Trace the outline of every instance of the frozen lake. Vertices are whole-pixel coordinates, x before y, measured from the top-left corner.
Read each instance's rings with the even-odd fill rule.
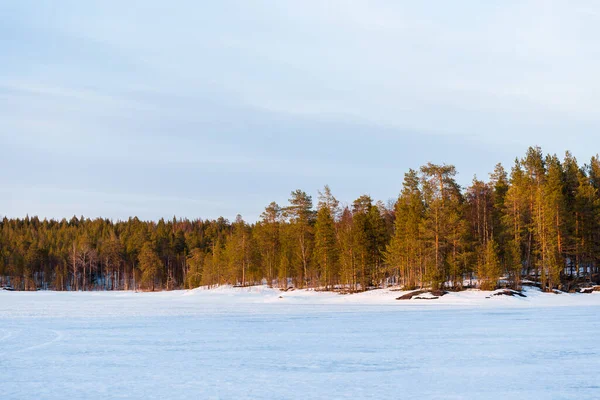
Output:
[[[209,293],[181,292],[143,294],[127,293],[0,293],[0,388],[3,399],[97,399],[120,398],[143,399],[295,399],[314,398],[439,399],[496,399],[500,398],[553,399],[600,399],[600,344],[599,296],[589,294],[581,304],[551,305],[510,298],[488,303],[438,305],[424,300],[419,304],[387,301],[336,300],[343,296],[297,294],[289,301],[276,293],[241,295],[232,292]]]

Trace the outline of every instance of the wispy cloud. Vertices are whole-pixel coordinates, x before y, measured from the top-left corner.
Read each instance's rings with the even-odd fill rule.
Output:
[[[205,3],[188,1],[174,5],[157,0],[124,3],[117,1],[43,3],[26,0],[13,3],[0,16],[0,43],[3,49],[0,70],[0,169],[8,172],[5,185],[14,185],[10,196],[0,200],[0,208],[21,214],[27,207],[55,215],[84,202],[88,211],[123,217],[130,213],[168,216],[173,208],[193,215],[200,207],[206,216],[256,213],[271,200],[285,201],[288,191],[301,186],[312,192],[327,182],[347,201],[365,191],[380,199],[396,196],[404,171],[425,161],[455,162],[467,182],[474,173],[483,178],[497,161],[509,162],[528,145],[537,144],[557,153],[569,147],[584,160],[600,126],[600,84],[595,80],[600,64],[597,48],[599,6],[593,1],[522,1],[484,2],[469,0],[454,2],[323,1],[249,2],[233,0]],[[64,189],[41,196],[34,193],[44,185]],[[197,204],[182,199],[216,199],[216,203]],[[136,196],[158,198],[144,205]],[[575,140],[565,143],[565,131]]]

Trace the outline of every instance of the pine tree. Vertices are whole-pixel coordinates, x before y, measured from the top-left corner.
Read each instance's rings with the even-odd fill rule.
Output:
[[[384,217],[381,208],[377,205],[372,205],[369,210],[367,215],[368,225],[368,230],[369,250],[371,254],[371,258],[373,265],[371,269],[371,276],[370,278],[373,285],[380,286],[385,278],[386,269],[384,265],[384,257],[386,245],[389,242],[388,231]]]
[[[189,289],[197,287],[201,285],[202,279],[202,275],[204,267],[204,263],[206,255],[202,250],[198,248],[194,248],[188,256],[187,258],[187,262],[189,269],[186,275],[185,283],[185,287]]]
[[[503,221],[505,217],[505,204],[507,195],[509,188],[509,184],[506,171],[501,164],[496,164],[493,174],[490,174],[490,182],[489,184],[492,189],[492,195],[493,201],[491,227],[491,238],[495,240],[498,245],[498,251],[501,265],[503,270],[507,270],[506,263],[505,247],[510,236]]]
[[[392,268],[391,273],[400,276],[400,282],[406,289],[412,289],[418,284],[423,286],[423,241],[421,237],[421,227],[423,223],[425,210],[417,172],[411,169],[405,174],[403,188],[395,207],[395,214],[394,233],[386,250],[385,258],[388,265]]]
[[[280,223],[282,212],[280,206],[276,203],[272,201],[261,215],[261,221],[255,227],[253,231],[257,242],[258,249],[268,285],[272,286],[280,258]]]
[[[320,286],[325,286],[325,290],[328,290],[329,286],[332,281],[333,271],[337,271],[338,251],[334,221],[330,209],[326,206],[320,205],[317,214],[315,229],[315,258],[318,268],[319,282]]]
[[[232,226],[232,231],[231,235],[228,239],[225,248],[225,257],[227,258],[228,270],[226,274],[225,281],[235,284],[246,285],[248,273],[251,266],[252,254],[250,229],[239,214]]]
[[[477,274],[479,279],[481,290],[492,290],[496,289],[498,283],[498,279],[501,273],[501,268],[500,261],[498,257],[498,244],[492,239],[487,241],[481,257]]]
[[[101,247],[100,255],[101,263],[104,268],[104,289],[113,289],[117,287],[116,277],[116,273],[123,261],[123,254],[124,250],[121,243],[114,234],[110,239],[106,240]]]
[[[546,272],[540,266],[542,262],[543,234],[542,204],[543,192],[543,184],[545,177],[545,166],[542,152],[539,147],[530,147],[527,152],[525,157],[520,161],[524,171],[523,190],[526,194],[527,200],[527,209],[526,209],[524,226],[526,237],[526,242],[523,260],[528,274],[534,272],[538,278]]]
[[[142,279],[141,284],[146,288],[154,291],[161,271],[162,262],[152,243],[146,242],[143,246],[139,254],[139,264],[142,274]]]
[[[567,151],[562,165],[563,175],[564,196],[563,215],[563,226],[562,251],[566,266],[570,269],[566,270],[570,274],[576,259],[576,239],[577,209],[577,195],[580,183],[579,179],[580,169],[576,160],[571,153]]]
[[[585,167],[589,178],[590,183],[594,190],[596,195],[594,203],[596,204],[596,212],[590,222],[594,225],[592,229],[590,248],[591,248],[591,261],[589,265],[585,266],[585,271],[590,275],[594,272],[598,272],[598,266],[600,262],[600,217],[598,214],[598,205],[600,202],[600,156],[596,155],[590,159],[590,164]]]
[[[451,273],[450,268],[457,268],[458,245],[459,235],[457,231],[460,230],[459,224],[461,219],[462,196],[458,185],[454,179],[456,172],[455,167],[450,165],[437,165],[429,163],[421,168],[422,175],[421,182],[425,206],[425,217],[423,223],[423,237],[426,242],[426,276],[434,288],[438,288],[444,285],[450,278]]]
[[[565,223],[567,202],[565,196],[565,181],[562,166],[556,155],[547,157],[545,163],[547,167],[547,175],[544,185],[543,210],[542,255],[543,263],[542,268],[546,271],[547,283],[542,280],[542,286],[551,289],[559,287],[561,275],[565,265],[563,250],[563,245],[567,224]]]
[[[360,289],[364,291],[371,284],[370,280],[372,263],[369,239],[369,228],[368,213],[372,206],[372,199],[368,195],[363,195],[354,201],[352,215],[352,246],[357,266],[357,280],[360,284]]]
[[[528,200],[528,195],[526,181],[526,177],[522,169],[520,161],[516,160],[511,172],[510,183],[504,202],[504,214],[502,218],[503,228],[507,236],[505,251],[506,265],[510,276],[511,286],[515,289],[519,288],[521,275],[524,268],[524,260],[526,260],[526,250],[529,246],[526,234],[526,229],[529,217]]]
[[[302,282],[303,286],[307,286],[312,274],[309,275],[309,265],[313,242],[313,232],[314,212],[312,209],[312,198],[303,191],[298,190],[291,192],[290,205],[284,210],[290,219],[290,224],[293,229],[297,242],[296,253],[299,260],[302,266],[302,278],[298,281]]]
[[[339,261],[340,263],[340,281],[345,288],[349,288],[353,292],[357,291],[358,286],[356,258],[354,243],[354,223],[352,213],[348,207],[344,207],[341,214],[338,226],[338,244],[340,251]]]
[[[597,253],[597,247],[595,241],[595,234],[598,228],[598,218],[599,206],[597,190],[593,185],[586,173],[585,169],[580,169],[578,175],[578,181],[579,183],[575,197],[575,231],[574,235],[575,239],[574,259],[575,277],[579,277],[581,271],[587,271],[590,266],[594,264]]]
[[[336,198],[332,195],[330,188],[326,185],[323,192],[319,192],[319,198],[317,215],[315,225],[315,258],[318,270],[319,279],[319,285],[325,286],[326,291],[339,274],[339,254],[340,252],[335,223],[339,212],[339,203]]]

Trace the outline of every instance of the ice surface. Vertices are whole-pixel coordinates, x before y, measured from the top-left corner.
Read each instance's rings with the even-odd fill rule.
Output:
[[[490,296],[491,292],[469,291],[448,294],[436,300],[396,301],[404,292],[381,290],[352,295],[298,291],[282,292],[262,287],[147,293],[117,292],[75,293],[41,292],[0,292],[0,399],[310,399],[314,398],[433,399],[600,399],[599,371],[600,367],[600,294],[544,294],[530,288],[525,297]]]

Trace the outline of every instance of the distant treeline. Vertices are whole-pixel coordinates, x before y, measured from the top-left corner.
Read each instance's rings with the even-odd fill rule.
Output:
[[[500,281],[517,288],[523,275],[540,281],[543,289],[567,288],[573,281],[590,279],[597,273],[600,256],[600,160],[597,156],[581,167],[568,151],[562,161],[555,155],[544,156],[540,148],[531,147],[523,158],[516,160],[509,173],[498,163],[487,182],[475,180],[464,190],[455,182],[455,166],[429,164],[405,174],[402,191],[394,204],[375,203],[365,194],[347,206],[341,206],[327,186],[320,193],[315,211],[311,196],[300,190],[292,192],[287,206],[269,203],[257,223],[248,224],[239,215],[235,221],[174,219],[170,221],[147,222],[134,218],[116,222],[106,219],[41,220],[36,217],[21,219],[3,219],[0,223],[0,285],[20,290],[50,289],[61,290],[173,289],[222,284],[244,285],[264,283],[285,288],[289,286],[355,291],[394,284],[410,288],[423,286],[457,288],[476,277],[479,286],[486,289],[496,288]]]

